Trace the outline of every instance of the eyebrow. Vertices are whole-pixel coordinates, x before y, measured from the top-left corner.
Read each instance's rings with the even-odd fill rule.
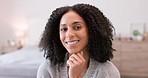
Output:
[[[66,26],[66,24],[60,24],[60,26]]]
[[[83,23],[84,22],[75,21],[77,22],[73,22],[72,25],[81,23],[82,25]],[[66,26],[66,24],[60,24],[60,26]]]
[[[76,21],[77,22],[73,22],[72,24],[76,24],[80,23],[84,24],[82,22]]]

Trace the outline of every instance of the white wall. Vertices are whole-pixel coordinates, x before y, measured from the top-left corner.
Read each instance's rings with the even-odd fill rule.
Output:
[[[10,16],[12,18],[8,18],[12,20],[7,21],[11,26],[15,28],[15,30],[21,30],[28,31],[29,38],[28,39],[28,44],[38,44],[39,38],[43,30],[48,18],[53,10],[58,7],[68,5],[72,5],[76,3],[89,3],[96,6],[109,18],[116,29],[116,33],[124,35],[129,36],[130,32],[130,25],[133,23],[145,23],[147,26],[148,22],[148,8],[147,10],[148,4],[147,6],[148,0],[92,0],[94,1],[90,0],[54,0],[53,1],[47,0],[6,0],[2,0],[5,1],[5,5],[3,5],[8,7],[5,13],[3,13],[3,14],[8,17]],[[147,32],[148,30],[148,25],[147,27]],[[7,13],[8,11],[9,13],[8,15]],[[2,15],[0,15],[0,16],[4,16]],[[2,4],[1,2],[0,4]],[[2,9],[1,7],[0,9]],[[6,15],[5,14],[6,12]]]
[[[6,42],[5,41],[11,38],[15,38],[13,36],[14,33],[12,32],[14,32],[12,26],[11,28],[9,21],[10,23],[11,18],[12,14],[11,16],[12,8],[12,1],[10,0],[0,0],[0,44],[6,44]]]

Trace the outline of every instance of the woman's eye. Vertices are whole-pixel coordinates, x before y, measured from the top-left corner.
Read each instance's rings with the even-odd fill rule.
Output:
[[[75,26],[74,29],[76,30],[78,30],[82,27],[78,26]]]
[[[67,28],[61,28],[62,33],[63,32],[67,31]]]

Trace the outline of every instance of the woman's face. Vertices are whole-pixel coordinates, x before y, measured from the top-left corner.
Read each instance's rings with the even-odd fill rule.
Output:
[[[63,45],[68,51],[71,54],[77,53],[81,51],[85,52],[87,51],[88,37],[88,29],[85,22],[84,22],[83,18],[79,16],[76,12],[72,11],[68,11],[70,12],[65,13],[62,17],[60,21],[60,26],[59,31],[60,35],[60,39]]]

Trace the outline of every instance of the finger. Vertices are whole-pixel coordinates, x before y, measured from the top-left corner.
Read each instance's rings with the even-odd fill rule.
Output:
[[[80,52],[83,57],[83,51]]]
[[[80,59],[79,58],[76,54],[75,55],[71,55],[69,58],[69,60],[76,63],[79,62]]]
[[[73,59],[74,59],[79,62],[80,60],[81,62],[81,58],[76,54],[74,54],[70,57]]]
[[[79,63],[76,61],[67,60],[67,65],[71,68],[72,68],[78,65]]]
[[[71,67],[73,63],[71,60],[67,60],[67,66],[70,66]]]
[[[69,60],[73,61],[77,61],[77,59],[76,59],[72,56],[70,56]]]
[[[83,55],[83,51],[80,52],[76,54],[80,57],[81,60],[85,60]]]

